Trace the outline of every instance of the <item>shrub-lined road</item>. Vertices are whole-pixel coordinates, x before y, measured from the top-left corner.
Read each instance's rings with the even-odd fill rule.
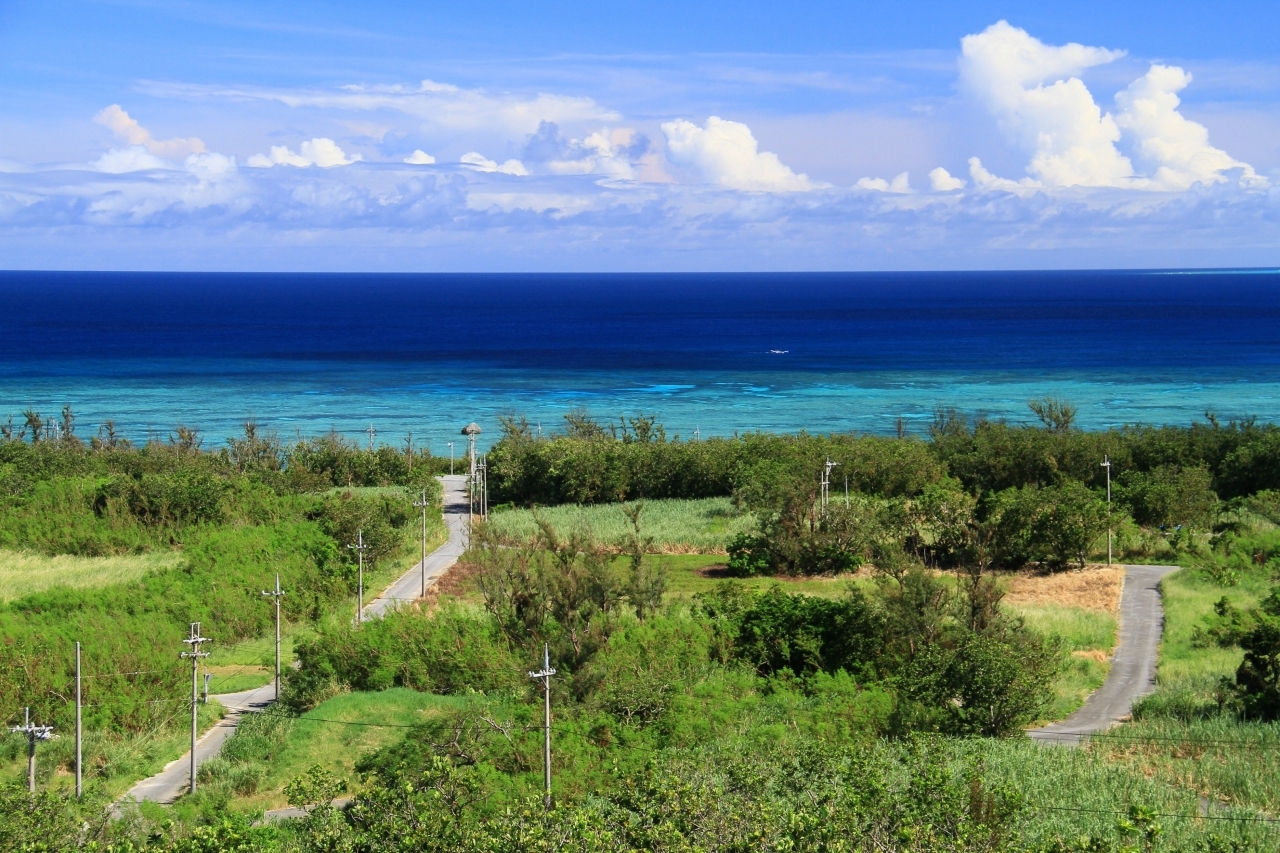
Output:
[[[1164,615],[1158,586],[1164,577],[1177,570],[1177,566],[1145,566],[1129,565],[1126,570],[1120,608],[1119,642],[1105,683],[1087,699],[1081,708],[1064,720],[1029,732],[1032,738],[1042,742],[1076,746],[1089,734],[1110,728],[1129,714],[1135,701],[1153,690]]]
[[[466,549],[468,538],[468,506],[465,476],[441,476],[443,517],[449,533],[449,539],[425,559],[426,586],[430,586],[452,566]],[[396,605],[415,601],[420,597],[422,586],[423,563],[420,562],[364,607],[363,614],[365,618],[380,616]]]
[[[466,549],[468,530],[468,507],[464,476],[447,476],[441,478],[443,485],[443,515],[449,534],[448,540],[425,558],[427,585],[431,585],[452,566]],[[196,752],[197,767],[218,754],[224,743],[234,732],[243,713],[263,710],[274,701],[274,683],[252,690],[212,696],[228,710],[227,715],[197,741]],[[171,803],[187,791],[189,783],[190,752],[165,767],[159,774],[140,781],[129,790],[120,802],[137,801]],[[423,563],[419,562],[364,608],[365,618],[381,616],[398,603],[417,601],[421,588]]]

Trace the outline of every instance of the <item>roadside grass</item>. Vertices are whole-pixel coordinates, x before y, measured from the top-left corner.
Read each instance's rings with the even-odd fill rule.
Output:
[[[671,499],[637,501],[644,505],[640,518],[642,536],[653,537],[656,551],[669,554],[725,554],[728,542],[739,533],[754,529],[755,517],[736,509],[728,497],[689,500]],[[504,509],[491,511],[488,526],[497,533],[529,544],[536,544],[538,533],[537,518],[544,518],[561,536],[575,530],[588,530],[600,542],[619,542],[631,532],[631,526],[619,504],[560,505],[534,509]]]
[[[206,671],[211,674],[210,694],[236,692],[261,686],[274,678],[274,635],[269,635],[229,646],[211,645]],[[401,546],[396,555],[377,564],[367,565],[365,573],[365,605],[373,600],[392,583],[419,562],[421,550],[420,524],[409,524],[402,532]],[[289,666],[294,659],[294,647],[315,633],[312,625],[287,623],[282,625],[281,648],[282,666]],[[443,523],[428,516],[427,551],[431,553],[447,540],[447,530]],[[403,493],[398,487],[369,487],[342,491],[374,492],[379,491]],[[348,610],[354,619],[356,603],[353,595]],[[287,583],[282,586],[287,596]]]
[[[174,551],[107,557],[86,557],[67,555],[50,556],[0,548],[0,602],[9,602],[24,596],[45,591],[54,587],[93,588],[125,583],[135,580],[150,572],[166,570],[176,567],[182,558],[181,553]]]
[[[1237,586],[1225,587],[1217,584],[1198,569],[1184,568],[1164,579],[1162,585],[1165,625],[1159,660],[1158,682],[1162,689],[1192,690],[1206,700],[1210,700],[1221,676],[1232,678],[1242,659],[1242,652],[1237,648],[1196,648],[1191,640],[1197,626],[1203,626],[1203,620],[1214,613],[1214,604],[1225,596],[1238,608],[1247,609],[1256,605],[1267,593],[1272,583],[1262,571],[1241,575]]]
[[[188,696],[173,702],[173,712],[159,725],[147,731],[127,733],[104,731],[93,726],[87,720],[84,729],[83,756],[85,768],[83,776],[86,791],[101,793],[112,799],[120,797],[137,781],[159,772],[164,766],[188,752],[190,740]],[[40,790],[64,793],[74,790],[74,731],[57,731],[54,740],[40,742],[37,751],[37,783]],[[26,742],[18,736],[0,737],[0,782],[25,786],[27,770]],[[225,709],[214,700],[207,705],[201,704],[198,710],[198,728],[202,734],[220,720]]]
[[[1221,586],[1203,569],[1187,567],[1165,578],[1161,587],[1166,620],[1160,651],[1156,692],[1136,703],[1133,721],[1093,739],[1089,750],[1114,762],[1203,797],[1216,807],[1232,805],[1261,810],[1274,817],[1280,812],[1280,724],[1243,721],[1219,708],[1221,685],[1234,683],[1234,674],[1243,657],[1240,649],[1193,643],[1194,632],[1214,613],[1214,604],[1224,596],[1243,611],[1255,606],[1273,584],[1266,569],[1239,572],[1235,586]]]
[[[1063,604],[1040,603],[1035,605],[1010,606],[1008,611],[1023,618],[1028,628],[1044,636],[1057,637],[1067,655],[1063,668],[1054,680],[1052,701],[1043,711],[1038,724],[1061,720],[1079,708],[1091,693],[1101,687],[1110,669],[1110,659],[1116,643],[1118,626],[1117,618],[1110,613]]]
[[[234,747],[229,740],[226,755],[208,770],[209,781],[215,790],[219,786],[235,798],[235,808],[249,812],[288,806],[282,789],[315,764],[347,782],[349,794],[360,787],[353,767],[362,756],[403,739],[408,727],[430,718],[434,714],[466,704],[466,697],[450,697],[421,693],[405,688],[391,688],[383,691],[347,693],[330,699],[297,718],[284,717],[272,711],[247,716],[232,741],[240,739],[246,748]],[[262,741],[261,745],[245,743],[254,737]],[[255,765],[257,769],[246,769],[245,765]]]

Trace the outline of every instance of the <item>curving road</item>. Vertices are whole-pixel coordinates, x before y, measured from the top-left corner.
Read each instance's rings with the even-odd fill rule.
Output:
[[[468,538],[468,506],[464,476],[441,477],[443,485],[443,516],[450,535],[448,540],[425,559],[425,583],[429,587],[452,566],[466,549]],[[197,766],[217,755],[225,742],[235,731],[243,713],[263,710],[274,701],[274,683],[251,690],[214,696],[228,711],[225,717],[203,735],[196,743]],[[167,765],[159,774],[136,783],[113,808],[113,815],[120,816],[120,805],[131,800],[172,803],[189,789],[190,751]],[[364,618],[381,616],[398,604],[418,600],[423,585],[424,563],[420,561],[363,609]]]
[[[1119,641],[1105,683],[1087,699],[1080,709],[1062,721],[1028,732],[1029,736],[1043,743],[1076,746],[1089,734],[1110,728],[1129,714],[1134,702],[1154,690],[1157,659],[1163,626],[1163,613],[1159,585],[1163,578],[1177,570],[1177,566],[1143,566],[1131,565],[1127,568],[1121,598],[1119,625]]]

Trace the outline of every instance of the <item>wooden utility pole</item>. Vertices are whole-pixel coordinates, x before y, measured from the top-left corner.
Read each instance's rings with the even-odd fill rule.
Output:
[[[190,658],[192,662],[191,727],[190,778],[189,792],[194,793],[196,789],[197,765],[196,749],[198,737],[199,674],[199,662],[201,658],[208,657],[210,653],[200,652],[200,644],[212,641],[200,635],[200,622],[190,624],[190,637],[183,641],[191,647],[191,651],[181,653],[180,658]]]
[[[275,701],[280,701],[281,673],[281,657],[280,652],[281,632],[280,600],[284,595],[280,586],[280,579],[277,571],[275,578],[275,591],[262,591],[262,596],[271,596],[274,601],[275,629]]]
[[[81,644],[77,640],[76,645],[76,698],[75,721],[75,794],[78,799],[82,796],[82,682],[81,657]]]
[[[11,732],[25,734],[28,741],[28,784],[29,792],[34,794],[36,790],[36,768],[35,761],[37,740],[49,740],[53,738],[53,726],[37,726],[31,722],[29,706],[25,710],[25,721],[22,727],[12,727]]]
[[[420,565],[421,579],[421,586],[420,597],[425,597],[426,587],[426,561],[427,553],[426,549],[427,535],[426,526],[427,522],[427,518],[426,514],[429,503],[425,487],[421,493],[421,499],[414,502],[414,506],[421,509],[421,561]]]
[[[362,624],[363,596],[363,553],[368,547],[363,541],[362,530],[358,530],[357,543],[347,545],[347,548],[356,551],[358,556],[358,576],[357,607],[356,620],[357,624]]]
[[[556,674],[556,670],[550,667],[549,660],[549,645],[544,644],[544,667],[542,671],[527,673],[531,679],[543,679],[544,695],[544,808],[549,811],[552,806],[551,752],[551,732],[550,728],[551,714],[550,678]]]

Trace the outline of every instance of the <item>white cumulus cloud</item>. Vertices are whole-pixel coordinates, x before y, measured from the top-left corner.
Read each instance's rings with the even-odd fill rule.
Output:
[[[1180,100],[1177,93],[1190,84],[1192,76],[1181,68],[1154,64],[1146,74],[1115,96],[1120,111],[1115,122],[1125,133],[1132,135],[1135,158],[1148,172],[1154,186],[1159,189],[1184,190],[1196,183],[1210,184],[1225,181],[1224,170],[1241,169],[1243,183],[1265,183],[1249,165],[1210,145],[1207,128],[1182,116],[1178,111]]]
[[[902,172],[890,181],[880,178],[861,178],[855,183],[855,188],[859,189],[902,194],[911,192],[908,172]]]
[[[461,162],[481,172],[506,174],[518,176],[528,176],[528,171],[521,161],[511,158],[500,164],[476,152],[469,152],[460,158]]]
[[[420,149],[416,149],[409,157],[405,158],[403,162],[414,165],[428,165],[436,163],[436,158]]]
[[[1210,145],[1207,128],[1179,114],[1179,92],[1191,82],[1191,76],[1180,68],[1158,64],[1115,96],[1116,113],[1104,112],[1078,74],[1090,67],[1111,62],[1124,52],[1075,44],[1050,46],[1002,20],[978,34],[963,38],[959,72],[962,86],[995,116],[1001,130],[1031,158],[1026,170],[1031,180],[1008,181],[990,174],[978,164],[970,170],[977,188],[988,190],[1015,185],[1019,193],[1036,186],[1047,188],[1083,186],[1172,191],[1225,181],[1227,170],[1239,170],[1241,185],[1261,187],[1267,184],[1249,165]]]
[[[1000,191],[1022,196],[1033,195],[1043,187],[1041,183],[1030,178],[1023,178],[1019,181],[999,177],[993,174],[985,168],[978,157],[971,157],[968,162],[970,169],[970,175],[977,190],[985,192]]]
[[[202,152],[206,149],[203,141],[198,138],[174,138],[166,140],[156,140],[148,129],[142,126],[117,104],[112,104],[99,112],[94,118],[96,122],[108,128],[128,146],[140,146],[153,155],[164,158],[180,158]]]
[[[102,172],[117,174],[154,169],[172,168],[171,164],[151,153],[143,145],[135,145],[120,149],[113,148],[103,154],[91,164],[92,168]]]
[[[350,157],[330,138],[316,138],[301,143],[298,153],[294,153],[286,146],[272,146],[268,155],[260,154],[252,155],[246,162],[249,167],[266,168],[278,165],[288,165],[298,167],[318,166],[324,168],[348,165],[363,159],[358,153]]]
[[[675,165],[689,169],[706,182],[738,190],[776,192],[807,191],[815,187],[806,174],[796,174],[773,153],[759,151],[758,143],[747,125],[712,116],[707,119],[705,128],[683,119],[664,123],[660,126],[666,137],[669,158]]]
[[[936,192],[947,192],[961,189],[966,186],[966,180],[952,176],[945,168],[937,167],[929,172],[929,176],[932,190]]]
[[[1075,44],[1050,46],[1002,20],[981,33],[963,37],[960,69],[961,85],[986,106],[1012,141],[1031,154],[1027,174],[1050,186],[1124,186],[1133,178],[1132,164],[1116,147],[1121,131],[1111,114],[1104,114],[1081,79],[1075,75],[1092,66],[1108,63],[1122,56],[1123,52]]]

